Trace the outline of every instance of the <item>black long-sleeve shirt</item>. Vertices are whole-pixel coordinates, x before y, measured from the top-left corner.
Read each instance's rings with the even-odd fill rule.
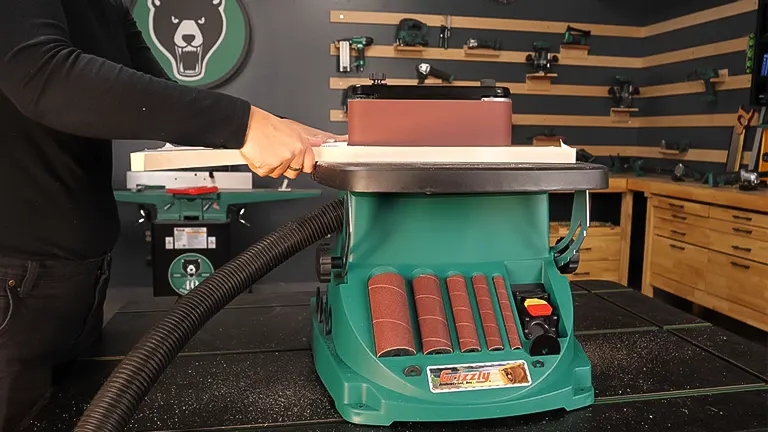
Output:
[[[184,86],[169,79],[148,48],[129,11],[119,0],[0,0],[0,182],[3,186],[3,203],[0,207],[0,255],[37,259],[87,259],[100,256],[113,248],[119,234],[118,213],[112,190],[112,139],[154,140],[192,146],[241,148],[247,129],[250,107],[247,101],[223,93]]]

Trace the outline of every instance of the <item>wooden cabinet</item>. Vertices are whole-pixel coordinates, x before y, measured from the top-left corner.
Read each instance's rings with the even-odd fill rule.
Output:
[[[649,201],[644,262],[643,292],[651,296],[653,287],[664,290],[764,330],[768,330],[768,214],[707,203],[696,202],[655,195],[651,195]]]
[[[589,228],[585,239],[580,249],[580,264],[578,269],[575,273],[568,275],[569,280],[596,279],[620,282],[620,277],[622,242],[622,232],[619,226],[612,225],[608,226],[594,226]],[[560,237],[567,235],[568,227],[556,224],[552,224],[550,228],[550,244],[554,245]]]

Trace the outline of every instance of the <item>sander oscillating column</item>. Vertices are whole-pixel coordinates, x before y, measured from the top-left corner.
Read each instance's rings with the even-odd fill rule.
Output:
[[[575,162],[556,164],[517,164],[511,163],[453,164],[426,162],[400,163],[318,163],[314,180],[340,192],[345,204],[345,229],[318,248],[318,278],[328,285],[312,301],[314,316],[311,343],[316,369],[344,419],[357,424],[388,425],[397,421],[451,421],[506,417],[563,408],[571,411],[594,403],[590,361],[574,336],[573,300],[566,274],[578,268],[578,250],[589,227],[588,190],[608,188],[608,172],[604,166]],[[554,246],[549,245],[549,191],[575,191],[570,233]]]

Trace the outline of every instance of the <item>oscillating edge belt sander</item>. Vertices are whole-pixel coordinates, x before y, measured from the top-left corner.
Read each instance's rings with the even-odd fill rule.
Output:
[[[317,248],[317,277],[326,286],[311,301],[314,315],[311,343],[316,369],[342,417],[355,424],[386,425],[399,421],[450,421],[505,417],[562,408],[573,410],[594,403],[590,363],[574,334],[573,303],[566,274],[577,270],[580,249],[589,225],[588,190],[608,188],[608,171],[602,166],[574,161],[562,163],[519,163],[491,160],[481,163],[450,163],[427,161],[319,163],[313,177],[317,182],[339,191],[344,204],[344,228]],[[441,126],[456,129],[460,127],[431,117],[424,127],[411,129],[406,143],[396,142],[398,122],[386,122],[394,106],[412,108],[425,101],[439,107],[438,113],[459,109],[467,100],[466,89],[437,85],[429,94],[415,86],[387,90],[388,99],[365,98],[368,88],[360,88],[361,100],[350,100],[348,117],[363,125],[385,122],[376,133],[350,126],[350,147],[356,138],[382,147],[436,142],[432,135],[444,136]],[[549,244],[549,192],[555,190],[575,191],[570,231],[553,246]],[[494,131],[511,130],[511,115],[497,115],[483,120]],[[492,133],[486,140],[474,140],[479,149],[500,139]],[[507,88],[480,89],[491,95],[506,95]]]

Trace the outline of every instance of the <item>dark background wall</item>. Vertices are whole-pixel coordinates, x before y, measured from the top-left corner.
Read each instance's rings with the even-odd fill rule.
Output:
[[[329,77],[344,75],[336,72],[336,58],[329,54],[329,44],[336,39],[358,35],[372,35],[380,45],[394,42],[394,26],[376,25],[334,24],[329,22],[329,10],[360,10],[521,19],[642,26],[728,3],[724,1],[671,2],[654,0],[638,2],[542,0],[530,1],[520,0],[504,5],[491,0],[466,1],[456,0],[302,0],[244,0],[252,25],[251,53],[237,76],[218,90],[245,98],[256,106],[318,128],[339,133],[346,133],[346,123],[329,122],[329,109],[339,109],[340,91],[329,89]],[[745,36],[753,24],[753,13],[644,39],[593,36],[590,42],[592,55],[638,57]],[[616,75],[631,75],[640,86],[684,81],[687,73],[694,68],[708,66],[743,71],[744,54],[734,54],[640,70],[627,70],[614,68],[559,66],[556,84],[611,85]],[[699,148],[726,148],[730,131],[723,128],[638,130],[621,128],[557,127],[557,132],[576,145],[657,145],[660,139],[688,138]],[[321,187],[305,176],[291,183],[292,188],[322,188],[324,196],[315,199],[251,205],[245,215],[252,227],[233,224],[234,247],[237,252],[280,225],[334,198],[335,192]],[[116,264],[113,286],[151,286],[151,273],[144,260],[149,248],[144,239],[145,225],[135,226],[137,210],[133,205],[121,204],[123,232],[115,253]],[[609,98],[514,95],[513,111],[520,114],[608,115],[611,104]],[[637,101],[642,115],[654,115],[735,112],[737,105],[746,101],[747,91],[721,92],[717,105],[706,105],[700,102],[700,95],[679,96]],[[501,81],[522,82],[528,65],[487,62],[430,61],[434,66],[453,72],[458,80],[477,80],[491,78]],[[482,31],[454,28],[450,47],[459,49],[467,37],[500,38],[505,50],[530,51],[533,41],[548,41],[557,48],[562,35],[541,33]],[[314,250],[307,250],[265,277],[264,282],[306,282],[314,280]],[[162,145],[154,142],[117,142],[115,146],[114,186],[123,189],[130,152]],[[367,71],[383,71],[391,78],[414,78],[415,59],[369,58]],[[545,126],[514,126],[514,143],[531,142],[530,137],[541,132]],[[282,181],[254,177],[254,187],[277,188]],[[439,29],[433,29],[429,39],[436,45]]]

